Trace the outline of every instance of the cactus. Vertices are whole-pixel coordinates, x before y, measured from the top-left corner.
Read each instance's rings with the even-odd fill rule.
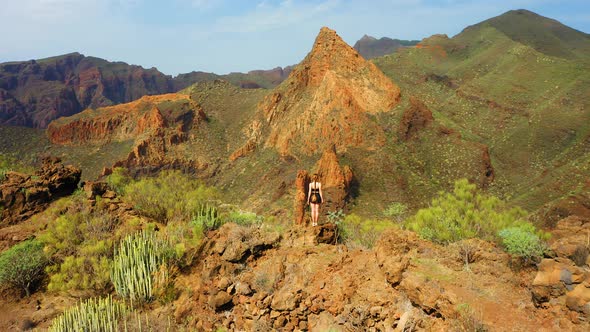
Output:
[[[115,253],[113,263],[111,270],[111,279],[117,293],[121,296],[127,298],[131,301],[131,305],[138,302],[148,302],[153,299],[155,282],[154,278],[154,274],[159,271],[162,265],[166,265],[173,254],[173,250],[166,240],[158,239],[153,231],[144,231],[130,235],[121,241],[119,249],[115,248]]]
[[[203,204],[199,209],[196,214],[193,218],[192,223],[200,228],[205,232],[209,230],[217,229],[221,224],[221,219],[219,216],[218,209],[214,206],[207,204]]]
[[[65,310],[63,314],[54,318],[48,331],[53,332],[86,331],[90,332],[99,331],[118,331],[119,321],[124,318],[130,311],[124,303],[113,300],[111,296],[101,299],[96,299],[92,298],[85,301],[81,302],[76,306]]]

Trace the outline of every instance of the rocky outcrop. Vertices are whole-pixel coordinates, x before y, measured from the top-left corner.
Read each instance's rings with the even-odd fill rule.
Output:
[[[426,106],[426,105],[415,97],[411,95],[410,100],[410,105],[404,112],[401,119],[398,131],[399,137],[404,141],[408,140],[417,135],[419,131],[432,124],[434,120],[432,113]]]
[[[338,159],[335,146],[333,145],[324,151],[321,158],[317,163],[315,167],[316,171],[320,176],[322,187],[322,193],[324,198],[323,207],[324,211],[335,211],[344,208],[350,196],[353,182],[353,171],[348,165],[341,166]]]
[[[52,143],[63,145],[74,145],[103,144],[113,142],[132,142],[133,146],[125,159],[114,161],[111,167],[124,167],[134,169],[134,174],[151,174],[163,169],[178,169],[192,173],[207,168],[206,163],[169,155],[173,147],[187,141],[189,137],[188,131],[206,121],[206,116],[201,106],[192,100],[190,96],[182,94],[165,94],[167,95],[146,96],[134,102],[92,110],[87,110],[74,116],[53,121],[47,129],[47,135]],[[112,168],[108,167],[103,171],[103,176],[110,172]]]
[[[295,225],[301,225],[308,224],[306,217],[306,213],[308,186],[310,181],[308,172],[304,170],[299,170],[297,173],[297,177],[295,181],[295,185],[296,191],[294,199],[294,209]]]
[[[75,191],[80,180],[81,173],[80,169],[70,166],[63,166],[58,158],[45,158],[43,162],[40,170],[36,172],[34,176],[13,172],[6,173],[6,179],[0,183],[0,204],[3,208],[1,217],[0,227],[17,223],[27,219],[33,215],[42,211],[48,206],[50,202],[56,199],[70,194]]]
[[[588,242],[588,237],[590,233],[590,219],[583,218],[578,216],[570,216],[559,221],[553,233],[550,248],[555,257],[543,259],[539,265],[539,270],[532,284],[532,291],[533,299],[536,305],[542,307],[554,306],[568,309],[577,312],[585,317],[585,319],[590,319],[590,273],[587,269],[590,265],[590,248]]]
[[[155,96],[147,96],[130,103],[107,107],[94,110],[90,109],[74,116],[53,121],[46,130],[51,143],[65,145],[78,145],[90,143],[102,143],[114,141],[134,140],[139,137],[148,137],[160,133],[167,128],[173,128],[179,133],[185,132],[196,122],[204,120],[206,116],[201,107],[186,95],[178,94],[168,94]],[[164,108],[170,104],[176,104],[173,110]]]
[[[281,155],[296,154],[310,155],[324,150],[334,144],[339,151],[346,151],[347,148],[360,146],[370,149],[384,144],[385,138],[382,128],[376,123],[368,118],[368,114],[372,114],[390,111],[400,100],[400,88],[393,83],[372,63],[365,60],[339,37],[336,32],[327,28],[322,28],[310,53],[291,73],[288,78],[259,104],[259,115],[269,133],[265,141],[266,146],[276,148]]]
[[[174,92],[171,77],[163,74],[154,68],[148,69],[119,62],[115,63],[77,53],[73,53],[51,58],[0,64],[0,125],[14,125],[44,128],[53,120],[62,116],[70,116],[78,113],[87,108],[95,108],[133,101],[145,95]]]

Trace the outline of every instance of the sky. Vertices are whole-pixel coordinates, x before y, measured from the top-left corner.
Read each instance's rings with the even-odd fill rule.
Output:
[[[222,74],[291,65],[300,62],[310,50],[317,34],[323,25],[335,30],[351,46],[365,34],[379,38],[420,39],[436,34],[442,33],[452,37],[469,25],[475,24],[513,9],[527,9],[586,33],[590,33],[590,0],[493,0],[251,0],[0,0],[0,62],[31,60],[75,52],[112,61],[120,61],[149,68],[155,67],[165,74],[173,75],[195,71],[213,72]]]

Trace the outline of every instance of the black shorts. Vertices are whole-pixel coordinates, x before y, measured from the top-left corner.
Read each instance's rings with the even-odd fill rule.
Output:
[[[321,197],[319,193],[313,193],[312,196],[313,197],[315,196],[316,197],[316,201],[314,203],[311,197],[310,198],[310,203],[313,204],[321,204],[322,202],[322,201]]]

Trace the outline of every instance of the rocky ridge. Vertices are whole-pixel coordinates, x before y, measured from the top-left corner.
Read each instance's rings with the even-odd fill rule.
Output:
[[[352,48],[343,41],[334,31],[324,27],[317,37],[311,51],[301,63],[293,69],[289,77],[259,104],[261,121],[268,131],[268,135],[263,144],[268,147],[276,148],[280,154],[307,155],[322,151],[334,144],[338,151],[343,151],[352,146],[360,146],[370,149],[383,144],[385,139],[381,128],[370,119],[370,114],[390,111],[400,100],[400,89],[381,73],[372,63],[365,60]]]

